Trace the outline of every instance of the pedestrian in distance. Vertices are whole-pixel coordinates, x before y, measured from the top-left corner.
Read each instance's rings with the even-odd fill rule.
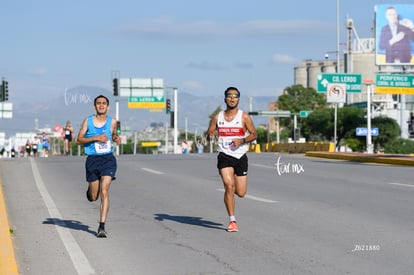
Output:
[[[217,133],[218,139],[218,146],[217,167],[225,189],[224,196],[224,202],[229,218],[228,232],[238,232],[238,226],[235,214],[235,194],[241,198],[245,196],[247,192],[247,183],[248,161],[247,155],[248,143],[256,140],[257,136],[256,130],[253,122],[249,114],[237,108],[240,101],[240,93],[238,89],[234,87],[228,87],[224,93],[224,101],[226,105],[226,109],[221,111],[212,118],[207,133],[210,140],[214,139]]]
[[[49,151],[50,142],[49,138],[46,133],[47,132],[43,132],[42,135],[42,147],[43,157],[48,157]]]
[[[28,138],[25,145],[25,155],[26,157],[30,157],[32,149],[32,144]]]
[[[112,142],[119,144],[121,140],[116,131],[117,121],[111,117],[107,115],[109,108],[109,99],[103,95],[99,95],[94,100],[94,107],[97,114],[85,118],[79,131],[76,144],[84,146],[84,151],[87,156],[85,164],[86,176],[86,180],[88,183],[88,188],[86,192],[86,196],[89,201],[95,201],[101,196],[100,217],[97,235],[98,238],[106,238],[107,234],[105,227],[110,204],[109,197],[109,191],[111,183],[116,177],[117,164],[115,156],[113,154],[114,149]]]
[[[70,121],[67,121],[65,127],[63,128],[64,134],[64,141],[65,151],[65,155],[68,156],[70,155],[71,144],[73,137],[74,129],[72,126]]]
[[[40,140],[39,140],[37,136],[35,136],[33,142],[31,143],[33,155],[34,157],[38,157],[39,155]]]

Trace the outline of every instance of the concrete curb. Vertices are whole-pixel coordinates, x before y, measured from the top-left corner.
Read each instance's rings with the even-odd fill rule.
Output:
[[[380,154],[351,153],[329,152],[310,151],[305,153],[306,156],[311,157],[315,157],[333,159],[344,160],[356,162],[369,163],[377,163],[384,164],[397,165],[414,166],[414,157],[409,155],[402,155]]]

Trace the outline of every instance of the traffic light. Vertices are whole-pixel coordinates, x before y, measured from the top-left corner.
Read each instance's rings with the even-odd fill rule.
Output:
[[[167,99],[166,102],[166,114],[170,114],[171,112],[171,99]]]
[[[121,133],[121,122],[119,121],[117,121],[117,126],[116,131],[117,135],[120,135]]]
[[[8,99],[8,82],[4,80],[2,82],[2,101],[7,101]]]
[[[8,82],[6,81],[5,80],[3,84],[4,94],[4,100],[7,101],[8,101]]]
[[[114,78],[113,81],[113,94],[114,96],[118,96],[119,94],[118,78]]]

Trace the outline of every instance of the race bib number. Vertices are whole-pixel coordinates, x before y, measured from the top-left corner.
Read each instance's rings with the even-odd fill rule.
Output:
[[[109,140],[106,142],[95,142],[95,151],[98,153],[107,153],[111,152],[111,141]]]
[[[220,137],[219,139],[219,143],[221,143],[223,148],[227,148],[234,149],[237,147],[235,147],[233,142],[232,139],[231,139]]]

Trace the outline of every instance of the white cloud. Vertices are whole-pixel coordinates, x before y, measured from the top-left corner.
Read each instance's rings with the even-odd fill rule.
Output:
[[[332,25],[322,21],[316,20],[288,20],[284,21],[272,20],[256,20],[234,23],[211,21],[202,21],[180,22],[170,18],[154,18],[144,19],[134,23],[117,27],[112,30],[112,32],[123,36],[144,38],[151,39],[197,39],[194,41],[208,39],[229,39],[240,38],[259,37],[257,36],[272,38],[279,35],[288,35],[317,36],[324,32],[324,30],[334,30]]]
[[[272,57],[272,61],[275,63],[292,64],[296,63],[297,60],[293,57],[289,55],[283,54],[274,54]]]

